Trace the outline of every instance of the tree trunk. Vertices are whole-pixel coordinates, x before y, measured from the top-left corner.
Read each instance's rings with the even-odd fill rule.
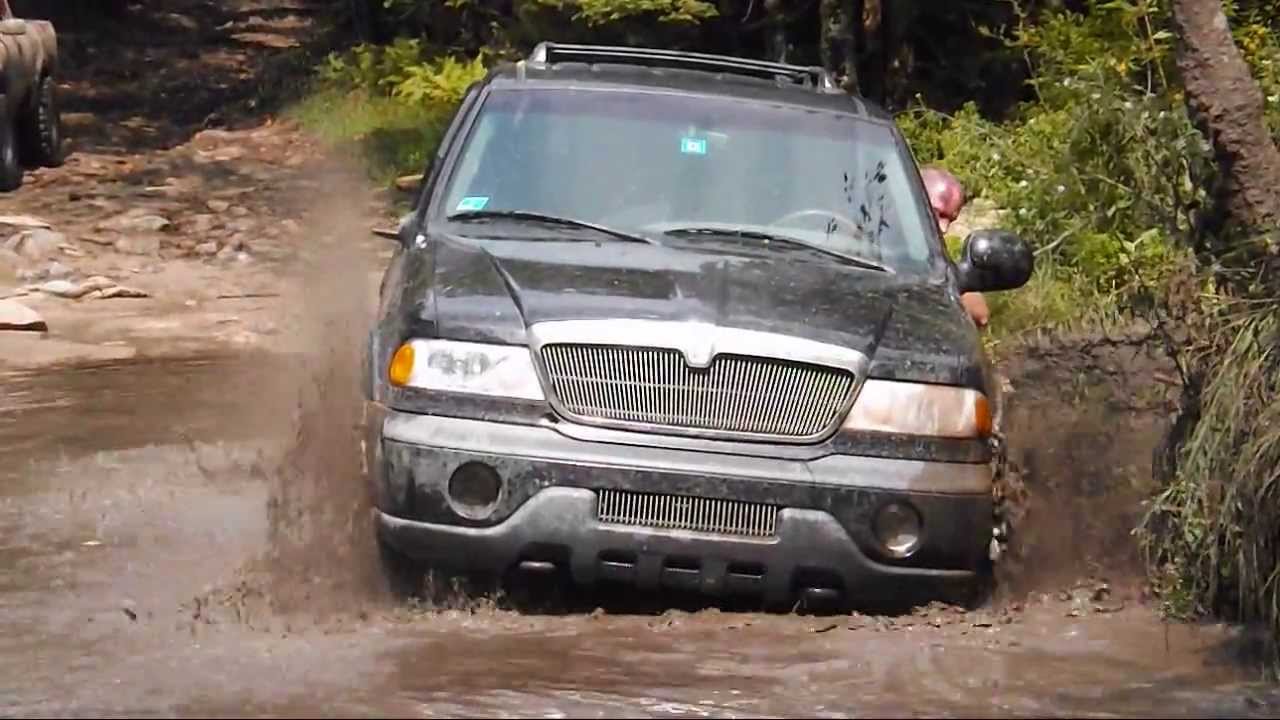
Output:
[[[857,62],[857,49],[855,43],[853,6],[862,4],[846,0],[821,0],[819,5],[821,26],[820,49],[823,66],[838,79],[847,91],[857,92],[858,83]]]
[[[770,60],[787,63],[788,49],[788,43],[786,31],[786,18],[782,0],[764,0],[764,6],[768,17],[770,21],[766,30],[767,34],[766,38],[767,52]]]
[[[861,63],[860,88],[863,95],[881,104],[885,101],[888,70],[888,60],[892,52],[892,41],[889,35],[888,10],[889,0],[863,0],[861,18],[861,36],[860,51]]]
[[[1273,142],[1265,125],[1263,95],[1248,66],[1235,44],[1220,0],[1173,0],[1173,17],[1180,39],[1177,62],[1185,85],[1188,108],[1212,146],[1221,175],[1219,204],[1232,234],[1257,235],[1280,225],[1280,151]]]
[[[352,28],[358,40],[365,43],[374,42],[378,39],[378,6],[381,0],[349,0],[352,22]]]

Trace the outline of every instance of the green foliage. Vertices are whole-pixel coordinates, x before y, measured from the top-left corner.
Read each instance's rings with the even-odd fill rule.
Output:
[[[1229,3],[1234,37],[1262,90],[1268,122],[1276,141],[1280,144],[1280,2],[1271,0],[1255,3]]]
[[[402,38],[386,46],[359,45],[345,53],[329,55],[318,70],[319,89],[295,108],[292,114],[325,139],[338,143],[353,143],[369,165],[371,176],[384,181],[401,174],[422,171],[440,140],[451,115],[468,87],[486,73],[485,56],[462,61],[452,56],[429,57],[420,40]]]
[[[535,0],[540,4],[562,11],[570,12],[572,18],[593,27],[635,18],[652,18],[665,23],[695,24],[716,16],[718,11],[713,4],[699,0]]]
[[[430,103],[447,106],[459,102],[469,85],[483,77],[487,69],[485,55],[478,55],[470,60],[460,60],[452,56],[429,57],[420,39],[399,38],[389,45],[381,46],[361,44],[346,53],[329,55],[319,70],[321,81],[330,88],[364,91],[373,94],[386,94],[410,103]]]
[[[1155,569],[1155,587],[1169,615],[1190,618],[1213,612],[1247,621],[1262,620],[1271,630],[1273,663],[1280,668],[1280,577],[1280,423],[1280,313],[1275,301],[1213,314],[1219,323],[1202,350],[1211,369],[1200,396],[1200,416],[1178,454],[1177,475],[1152,501],[1139,533],[1151,566]]]
[[[1184,252],[1178,243],[1194,232],[1197,213],[1205,199],[1202,189],[1213,172],[1207,146],[1187,116],[1177,88],[1169,83],[1173,52],[1164,12],[1154,0],[1095,2],[1085,14],[1058,11],[1019,26],[1008,42],[1026,53],[1033,68],[1036,100],[1023,103],[1011,119],[1001,124],[982,117],[971,102],[951,116],[917,105],[898,118],[921,163],[941,163],[962,179],[971,195],[983,196],[1010,210],[1007,223],[1036,247],[1038,264],[1045,267],[1028,289],[1010,294],[1010,306],[1042,291],[1054,298],[1064,290],[1083,294],[1079,302],[1042,304],[1068,313],[1043,319],[1062,323],[1099,309],[1147,306]],[[1006,323],[1008,318],[996,311],[994,323]]]
[[[421,171],[443,135],[449,117],[442,109],[428,105],[412,105],[384,95],[377,95],[358,90],[340,91],[333,89],[325,89],[312,94],[290,109],[289,114],[326,142],[352,150],[366,164],[370,177],[379,182],[387,182],[400,175]]]

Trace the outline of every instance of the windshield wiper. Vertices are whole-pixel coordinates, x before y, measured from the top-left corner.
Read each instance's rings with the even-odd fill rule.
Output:
[[[708,226],[703,227],[693,226],[675,228],[664,231],[664,234],[676,236],[685,235],[713,235],[738,237],[775,242],[806,248],[841,259],[866,269],[889,273],[893,272],[888,266],[862,257],[841,252],[821,245],[785,235],[744,228],[731,228]]]
[[[461,221],[499,219],[525,220],[592,230],[622,240],[657,245],[661,245],[657,240],[582,220],[528,211],[516,210],[491,211],[477,210],[458,212],[445,217],[451,221]]]

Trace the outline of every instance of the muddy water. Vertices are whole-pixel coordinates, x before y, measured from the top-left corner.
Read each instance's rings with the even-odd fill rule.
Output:
[[[301,436],[277,387],[292,361],[265,358],[205,359],[51,369],[0,378],[0,715],[191,715],[519,717],[1002,716],[1276,716],[1280,698],[1240,664],[1240,633],[1221,627],[1163,626],[1152,612],[1119,590],[1103,609],[1033,594],[1020,606],[965,614],[943,609],[897,618],[768,616],[707,611],[694,614],[522,616],[477,604],[466,610],[426,611],[352,595],[348,612],[313,616],[304,602],[287,612],[269,607],[274,586],[243,572],[274,542],[267,511],[272,469]],[[337,556],[323,555],[305,567],[308,575],[347,574]],[[333,606],[332,594],[315,604]]]

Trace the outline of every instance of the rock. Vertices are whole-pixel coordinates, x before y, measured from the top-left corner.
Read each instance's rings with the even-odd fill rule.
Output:
[[[190,217],[188,229],[191,233],[199,234],[207,234],[222,224],[222,222],[217,216],[209,214],[198,214]]]
[[[195,155],[195,159],[199,162],[227,162],[239,159],[243,157],[247,154],[247,150],[241,146],[230,146],[220,148],[210,151],[196,150]]]
[[[211,199],[206,202],[208,209],[215,213],[220,213],[225,212],[232,206],[228,201],[217,199]]]
[[[53,261],[45,271],[46,277],[54,279],[63,279],[69,277],[75,273],[71,268],[59,262]]]
[[[91,291],[97,291],[114,287],[118,284],[109,278],[102,276],[93,276],[81,283],[81,288]]]
[[[14,300],[0,300],[0,330],[21,331],[32,331],[43,332],[48,330],[47,323],[36,311]]]
[[[225,246],[217,252],[216,256],[219,261],[228,261],[232,259],[236,256],[236,251],[230,246]]]
[[[0,277],[14,274],[23,264],[23,259],[16,253],[0,246]]]
[[[122,286],[116,286],[94,292],[100,293],[99,297],[102,299],[121,298],[145,298],[150,297],[148,293],[139,289]]]
[[[962,210],[960,214],[948,229],[947,234],[963,239],[975,230],[1007,227],[1007,219],[1009,211],[998,207],[994,202],[986,198],[979,197],[973,200]]]
[[[36,289],[40,292],[58,297],[70,299],[78,299],[91,291],[85,288],[81,285],[65,280],[53,280],[37,286]]]
[[[51,229],[52,225],[48,222],[37,217],[26,215],[0,215],[0,225],[5,225],[16,228],[23,229]]]
[[[198,256],[210,257],[218,254],[219,250],[218,244],[215,242],[210,241],[210,242],[201,243],[195,246],[194,251]]]
[[[98,224],[97,228],[101,230],[113,230],[119,232],[155,232],[167,230],[172,227],[172,222],[163,216],[136,211],[130,211]]]
[[[238,217],[248,217],[251,213],[248,209],[242,206],[237,205],[230,208],[230,212],[233,216]]]
[[[399,177],[394,182],[395,189],[405,192],[415,192],[420,188],[422,181],[422,175],[408,175]]]
[[[237,251],[242,251],[248,248],[246,236],[242,233],[236,233],[227,240],[227,245]]]
[[[93,127],[100,124],[100,120],[97,114],[84,112],[69,112],[65,111],[61,113],[61,120],[64,127],[69,130],[81,130]]]
[[[114,248],[119,252],[127,254],[140,255],[154,255],[159,252],[161,244],[159,238],[152,236],[132,236],[121,238],[115,241]]]
[[[91,235],[84,235],[80,237],[83,241],[102,246],[112,246],[114,243],[114,239],[112,239]]]
[[[60,246],[66,243],[66,238],[63,234],[46,229],[34,228],[22,232],[12,237],[6,242],[5,247],[23,257],[32,260],[43,260],[58,254]]]

